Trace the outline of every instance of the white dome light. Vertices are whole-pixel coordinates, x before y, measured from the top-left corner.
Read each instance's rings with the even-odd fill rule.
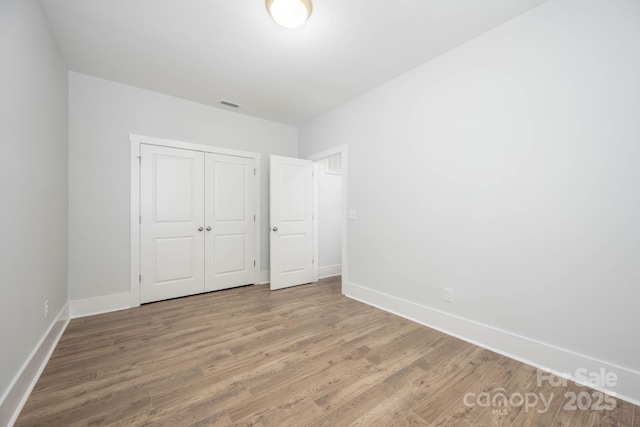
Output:
[[[266,0],[266,6],[273,19],[280,25],[287,28],[293,28],[301,26],[308,18],[312,11],[311,0]]]

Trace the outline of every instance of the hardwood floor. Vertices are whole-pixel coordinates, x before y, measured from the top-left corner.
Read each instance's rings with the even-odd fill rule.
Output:
[[[566,410],[565,392],[594,392],[571,383],[553,388],[548,382],[537,385],[537,369],[340,295],[338,279],[271,292],[266,285],[251,286],[156,303],[129,310],[72,320],[18,419],[17,426],[152,425],[166,426],[243,425],[296,426],[553,426],[619,426],[640,427],[640,409],[618,399],[614,410]],[[531,404],[535,395],[550,403],[526,407],[516,397],[526,397]],[[499,403],[500,392],[513,402],[504,406],[490,405],[490,400]]]

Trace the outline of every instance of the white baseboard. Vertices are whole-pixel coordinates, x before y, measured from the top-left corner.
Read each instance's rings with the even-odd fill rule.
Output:
[[[323,266],[319,266],[318,269],[318,275],[320,279],[340,275],[342,272],[342,266],[341,264],[337,264],[335,265]]]
[[[606,393],[636,405],[640,405],[640,372],[545,343],[487,325],[483,324],[361,286],[353,283],[343,282],[343,294],[349,297],[424,325],[532,366],[561,376]],[[584,369],[590,373],[598,373],[602,369],[616,374],[618,378],[615,387],[610,388],[593,386],[580,381],[572,373],[576,373],[578,369]]]
[[[59,340],[66,328],[70,319],[69,310],[69,305],[67,302],[64,306],[49,328],[37,344],[13,380],[0,401],[0,425],[5,421],[7,426],[12,426],[17,419],[22,409],[45,367]]]
[[[69,301],[70,309],[70,314],[71,318],[76,318],[99,314],[125,309],[132,308],[131,302],[132,300],[131,293],[127,292],[127,293],[114,294],[105,296],[73,301]]]
[[[72,319],[127,309],[139,306],[131,302],[134,301],[130,292],[115,294],[79,300],[70,301],[70,315]],[[258,276],[257,284],[269,283],[270,277],[268,269],[267,271],[261,271]]]
[[[129,291],[125,293],[115,294],[79,300],[69,301],[71,319],[100,314],[132,308],[139,305],[133,303],[134,299]],[[270,279],[269,270],[259,272],[256,284],[260,284],[269,283]]]

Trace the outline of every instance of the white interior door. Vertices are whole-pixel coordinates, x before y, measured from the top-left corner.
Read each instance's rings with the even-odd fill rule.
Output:
[[[141,276],[140,290],[142,303],[190,295],[203,292],[205,275],[204,260],[204,153],[200,152],[142,144],[141,149],[140,188],[141,202],[140,210],[141,252],[140,266]]]
[[[270,156],[270,219],[271,223],[270,240],[270,285],[272,290],[313,282],[313,251],[314,247],[313,224],[313,161],[276,156]]]
[[[205,240],[205,278],[205,291],[211,291],[254,283],[254,220],[254,159],[208,153],[205,156]]]

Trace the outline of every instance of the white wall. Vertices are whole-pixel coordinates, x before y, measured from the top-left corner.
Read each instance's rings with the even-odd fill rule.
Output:
[[[341,253],[342,191],[341,192],[342,179],[341,175],[326,173],[325,160],[318,161],[318,265],[320,278],[340,274],[341,270]]]
[[[0,193],[2,200],[0,211],[0,323],[0,402],[23,364],[67,302],[67,72],[38,1],[32,0],[0,0],[0,140],[2,152],[0,163]],[[44,302],[49,299],[49,318],[44,319]],[[6,413],[0,408],[0,424],[4,424]]]
[[[268,244],[268,154],[297,156],[297,128],[247,116],[157,93],[72,72],[69,76],[69,133],[69,300],[77,300],[129,292],[129,236],[130,194],[129,137],[130,133],[247,151],[262,153],[261,195],[262,229],[261,242],[262,270],[269,269]]]
[[[627,385],[623,392],[640,402],[640,342],[635,338],[640,320],[640,166],[640,48],[640,2],[628,0],[553,0],[311,122],[300,130],[300,155],[305,156],[338,145],[349,144],[349,209],[357,209],[358,219],[349,223],[349,283],[363,294],[373,295],[437,314],[451,315],[504,332],[505,340],[518,336],[542,349],[540,354],[515,354],[537,363],[546,363],[541,353],[556,347],[583,360],[602,361],[635,379],[635,386]],[[483,342],[480,336],[461,327],[453,332]],[[454,304],[442,301],[445,286],[454,290]]]

